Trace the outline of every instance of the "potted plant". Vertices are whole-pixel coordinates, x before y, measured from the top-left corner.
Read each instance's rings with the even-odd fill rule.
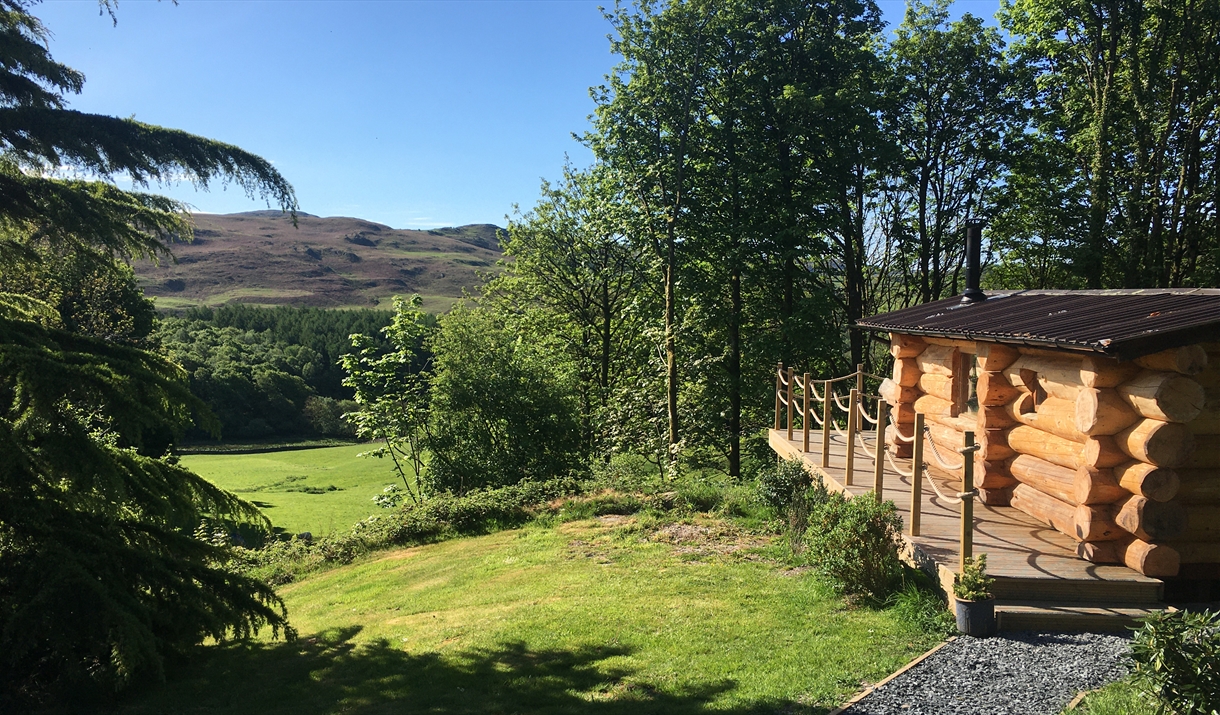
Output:
[[[990,590],[994,580],[986,574],[986,554],[981,554],[976,558],[967,558],[962,571],[955,580],[953,588],[955,599],[955,613],[958,630],[964,634],[976,637],[985,637],[993,634],[996,629],[993,597]]]

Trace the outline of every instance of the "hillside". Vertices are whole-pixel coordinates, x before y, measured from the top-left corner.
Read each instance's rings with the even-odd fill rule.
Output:
[[[483,224],[431,230],[400,230],[361,219],[298,214],[298,226],[294,228],[289,217],[277,211],[259,211],[224,215],[196,214],[196,241],[172,247],[178,262],[138,262],[134,268],[147,295],[155,297],[158,307],[172,309],[200,305],[217,305],[234,301],[268,305],[303,305],[325,307],[357,307],[388,306],[391,296],[420,293],[428,310],[446,310],[464,289],[474,290],[481,282],[478,274],[493,271],[500,256],[495,225]]]

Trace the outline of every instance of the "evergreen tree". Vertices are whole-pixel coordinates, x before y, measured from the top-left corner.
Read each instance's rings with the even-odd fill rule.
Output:
[[[225,547],[192,535],[202,517],[261,522],[257,510],[164,457],[167,433],[181,432],[193,412],[207,412],[189,392],[181,368],[153,354],[73,324],[44,296],[8,291],[0,300],[0,589],[0,697],[29,697],[74,684],[121,684],[137,677],[160,674],[165,656],[204,640],[246,636],[266,624],[278,632],[287,629],[283,605],[268,586],[224,569]],[[48,259],[97,263],[168,254],[167,243],[191,235],[184,205],[155,194],[117,189],[112,179],[122,174],[141,189],[183,176],[200,187],[220,178],[293,212],[297,206],[292,188],[265,160],[229,145],[127,119],[76,112],[65,107],[65,96],[82,90],[83,75],[53,60],[46,46],[47,34],[26,0],[0,0],[0,268],[6,277]]]

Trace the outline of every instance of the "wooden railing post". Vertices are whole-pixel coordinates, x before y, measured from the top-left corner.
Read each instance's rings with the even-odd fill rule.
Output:
[[[794,369],[790,366],[787,371],[787,431],[787,439],[791,441],[793,436],[794,399],[793,401],[794,386],[793,383]]]
[[[829,457],[831,434],[833,427],[831,421],[833,417],[833,402],[834,398],[832,393],[833,385],[832,381],[827,380],[823,382],[823,413],[822,436],[821,459],[821,467],[825,468],[829,467]]]
[[[855,376],[856,376],[856,389],[859,394],[864,394],[864,383],[863,385],[864,377],[863,364],[857,364]]]
[[[963,478],[962,482],[960,538],[959,573],[964,570],[966,560],[972,557],[973,535],[973,511],[974,467],[974,454],[975,436],[973,431],[966,431],[964,437],[964,449],[962,453],[963,465]]]
[[[849,398],[849,404],[847,424],[847,438],[845,472],[845,479],[844,484],[849,486],[853,484],[853,473],[854,465],[857,416],[859,395],[858,389],[852,388]]]
[[[804,373],[802,385],[803,399],[803,412],[802,416],[803,438],[803,453],[809,452],[810,430],[810,411],[811,407],[810,398],[810,373]]]
[[[775,399],[774,430],[779,430],[781,426],[781,396],[782,382],[783,364],[781,361],[777,366],[776,376]]]
[[[885,452],[885,438],[886,424],[888,420],[889,405],[884,398],[878,398],[878,404],[874,467],[874,491],[875,497],[878,502],[883,501]]]
[[[911,504],[909,514],[909,530],[911,536],[920,536],[920,520],[922,504],[922,482],[923,474],[924,422],[925,418],[922,413],[917,412],[915,416],[912,465]]]

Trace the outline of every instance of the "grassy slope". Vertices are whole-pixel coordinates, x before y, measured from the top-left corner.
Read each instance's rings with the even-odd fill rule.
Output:
[[[388,484],[398,482],[389,460],[355,457],[370,448],[367,444],[347,446],[238,455],[188,455],[181,458],[184,465],[221,487],[235,492],[260,507],[275,526],[292,533],[308,531],[318,535],[347,530],[356,522],[380,510],[371,500]],[[308,494],[306,487],[325,490],[332,486],[338,489]]]
[[[207,653],[161,687],[122,708],[126,713],[551,713],[826,712],[866,681],[878,680],[931,644],[885,610],[847,609],[810,575],[787,571],[746,550],[734,551],[735,537],[713,522],[709,533],[653,532],[610,524],[606,518],[547,528],[540,526],[379,554],[375,558],[308,578],[281,589],[301,638],[292,643],[241,644],[206,648]]]

